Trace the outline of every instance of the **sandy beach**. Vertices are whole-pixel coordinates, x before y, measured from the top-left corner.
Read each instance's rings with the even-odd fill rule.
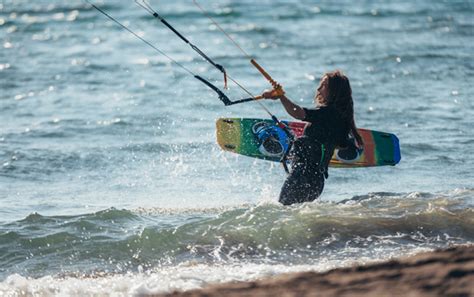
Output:
[[[277,277],[251,282],[240,282],[209,286],[203,289],[183,292],[176,292],[157,296],[164,297],[200,297],[225,296],[229,297],[240,296],[286,296],[362,296],[366,297],[395,296],[417,297],[426,296],[474,296],[474,245],[464,245],[436,251],[422,253],[412,256],[374,264],[335,269],[324,273],[308,272],[282,275]]]

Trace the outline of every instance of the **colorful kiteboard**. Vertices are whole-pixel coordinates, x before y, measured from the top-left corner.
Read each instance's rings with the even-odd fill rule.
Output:
[[[216,124],[217,128],[217,141],[220,147],[224,150],[251,157],[274,161],[280,161],[289,144],[289,140],[285,132],[270,119],[230,118],[222,118],[217,120]],[[364,149],[359,149],[354,145],[344,149],[336,149],[330,162],[329,166],[334,167],[344,167],[349,168],[391,165],[395,165],[400,162],[401,157],[398,138],[393,134],[364,129],[357,129],[364,141]],[[296,122],[282,121],[298,137],[302,135],[307,122]]]

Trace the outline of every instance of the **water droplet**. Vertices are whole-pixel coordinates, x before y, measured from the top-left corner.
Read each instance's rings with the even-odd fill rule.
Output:
[[[13,26],[11,26],[7,29],[7,33],[9,33],[9,34],[14,32],[18,29],[17,28],[14,24]]]
[[[25,98],[26,96],[23,94],[19,94],[15,96],[14,99],[17,100],[21,100]]]
[[[64,19],[65,15],[63,12],[59,12],[61,13],[55,13],[52,18],[54,19],[52,20],[60,20]]]
[[[0,64],[0,71],[10,68],[10,64],[6,63],[7,64]]]
[[[147,58],[140,58],[136,60],[136,63],[142,65],[146,65],[150,64],[150,60]]]
[[[101,41],[102,40],[98,37],[94,37],[96,38],[93,38],[91,43],[95,45],[95,44],[99,44]]]
[[[312,7],[310,9],[311,12],[316,13],[316,14],[321,12],[321,11],[320,7],[316,6]]]
[[[74,10],[70,12],[66,19],[66,20],[71,22],[76,20],[78,15],[79,15],[79,11],[78,10]]]

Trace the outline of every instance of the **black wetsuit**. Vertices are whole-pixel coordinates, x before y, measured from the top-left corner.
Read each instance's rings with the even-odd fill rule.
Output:
[[[305,129],[304,135],[294,141],[289,157],[291,161],[291,172],[284,183],[282,187],[279,199],[280,203],[287,205],[312,201],[319,197],[323,190],[324,186],[324,180],[328,177],[327,168],[336,147],[344,145],[347,141],[349,130],[346,123],[341,119],[338,112],[334,107],[329,106],[312,109],[305,109],[305,121],[310,123]]]

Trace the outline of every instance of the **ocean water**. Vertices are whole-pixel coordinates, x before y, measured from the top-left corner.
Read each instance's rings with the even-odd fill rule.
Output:
[[[326,71],[342,69],[351,79],[358,127],[395,133],[401,142],[402,161],[398,166],[357,169],[332,169],[320,202],[284,207],[276,201],[286,173],[276,164],[220,151],[215,139],[215,120],[220,117],[268,117],[255,102],[225,107],[212,91],[82,1],[47,1],[1,0],[0,13],[0,295],[13,296],[82,295],[136,295],[202,287],[210,283],[250,280],[292,271],[316,271],[381,260],[452,245],[474,242],[474,54],[474,1],[376,1],[201,1],[201,5],[283,86],[291,99],[310,108],[319,77]],[[165,18],[255,95],[270,87],[267,82],[250,64],[247,58],[189,1],[150,1]],[[95,3],[194,72],[222,86],[222,76],[165,27],[131,1],[103,0]],[[263,103],[280,118],[289,119],[278,102],[269,101]],[[232,83],[227,94],[234,99],[247,96]]]

